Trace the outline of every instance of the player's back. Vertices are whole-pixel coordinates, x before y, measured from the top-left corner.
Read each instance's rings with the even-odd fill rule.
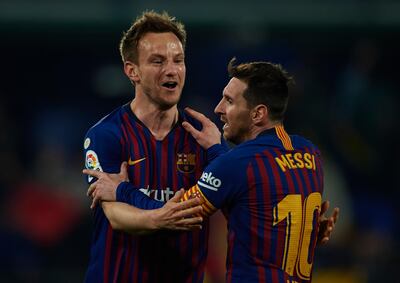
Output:
[[[299,282],[308,282],[311,277],[312,265],[318,230],[317,221],[321,203],[321,196],[323,188],[323,173],[318,149],[304,138],[297,136],[288,136],[281,126],[261,133],[256,139],[245,142],[217,159],[207,167],[197,185],[198,189],[205,199],[205,212],[210,213],[221,207],[228,219],[227,282],[269,282],[276,283]]]

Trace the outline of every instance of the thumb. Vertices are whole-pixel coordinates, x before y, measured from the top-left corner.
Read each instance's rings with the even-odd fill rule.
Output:
[[[128,169],[127,171],[128,166],[126,161],[122,162],[120,169],[120,174],[126,179],[128,179]]]

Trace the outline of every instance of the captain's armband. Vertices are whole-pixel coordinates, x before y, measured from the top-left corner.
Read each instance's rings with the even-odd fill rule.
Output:
[[[203,209],[201,213],[202,216],[207,217],[211,216],[217,210],[207,199],[203,194],[197,184],[196,185],[192,187],[188,190],[185,193],[182,198],[182,200],[186,200],[197,197],[201,199],[202,200],[202,204],[201,205]]]

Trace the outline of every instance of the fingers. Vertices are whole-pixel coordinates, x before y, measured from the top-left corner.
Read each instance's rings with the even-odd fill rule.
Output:
[[[333,212],[332,216],[334,224],[335,223],[336,223],[339,218],[339,213],[340,211],[338,207],[336,207]]]
[[[96,188],[97,184],[97,180],[96,182],[92,183],[89,187],[87,191],[87,196],[90,196],[91,197]]]
[[[329,201],[323,201],[321,205],[321,207],[320,216],[324,215],[327,211],[328,210],[330,205]]]
[[[189,225],[185,226],[176,226],[170,229],[173,229],[171,230],[184,231],[200,230],[202,229],[202,225]]]
[[[179,203],[181,198],[182,198],[185,191],[184,189],[180,189],[180,190],[176,192],[174,196],[168,201],[172,202]]]
[[[182,210],[179,211],[174,214],[174,218],[178,218],[176,219],[183,218],[192,218],[193,216],[194,215],[201,214],[203,210],[204,209],[200,206],[194,206],[196,207],[192,207]]]
[[[195,198],[191,198],[185,201],[180,202],[178,207],[177,208],[177,209],[182,210],[199,205],[202,202],[200,198],[198,197],[193,197]]]
[[[203,114],[190,108],[191,107],[187,107],[184,109],[186,113],[187,113],[194,118],[201,122],[202,124],[208,120],[208,118]]]
[[[103,172],[95,170],[87,169],[83,169],[82,172],[84,174],[92,176],[97,178],[101,178],[100,177]]]
[[[175,224],[177,226],[186,226],[197,225],[201,225],[203,218],[198,216],[196,217],[186,218],[176,221]]]
[[[97,204],[100,200],[100,197],[97,195],[96,194],[93,198],[90,208],[93,209],[95,208]]]
[[[189,122],[185,121],[182,124],[183,128],[188,132],[196,139],[198,138],[201,132],[194,128]]]
[[[323,237],[320,242],[320,244],[324,245],[329,241],[329,237],[325,236],[327,237]]]

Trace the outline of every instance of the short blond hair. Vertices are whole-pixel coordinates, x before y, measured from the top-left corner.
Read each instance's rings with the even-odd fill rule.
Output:
[[[130,27],[123,35],[121,39],[119,48],[121,56],[123,62],[128,61],[138,64],[138,44],[141,38],[146,34],[151,32],[158,33],[171,32],[175,34],[182,44],[183,48],[185,48],[186,42],[186,32],[183,24],[175,19],[175,17],[171,17],[167,12],[158,13],[154,11],[146,11],[134,21]]]

